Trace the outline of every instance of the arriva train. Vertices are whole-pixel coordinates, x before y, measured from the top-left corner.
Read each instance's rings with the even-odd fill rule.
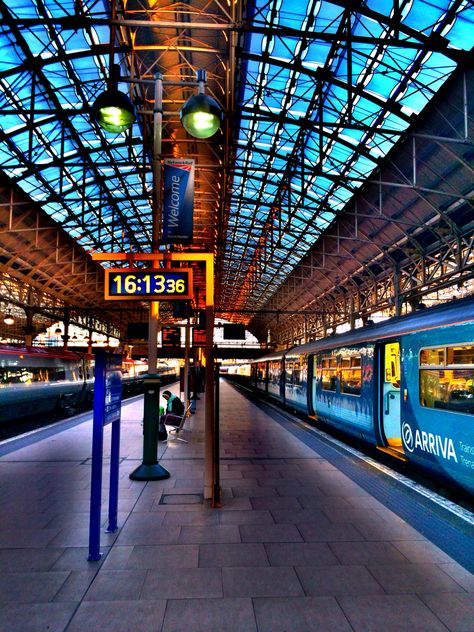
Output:
[[[76,352],[70,350],[33,347],[23,348],[11,345],[0,344],[0,423],[20,420],[33,415],[49,415],[59,418],[80,412],[92,408],[93,398],[94,355]],[[127,358],[122,361],[122,389],[123,397],[127,397],[143,392],[143,375],[149,370],[146,362]],[[162,378],[163,383],[170,383],[178,378],[177,367],[161,364],[157,371]]]
[[[398,458],[415,464],[434,477],[474,494],[474,297],[470,297],[322,339],[283,351],[266,355],[251,364],[250,383],[254,389],[310,417],[358,438]]]

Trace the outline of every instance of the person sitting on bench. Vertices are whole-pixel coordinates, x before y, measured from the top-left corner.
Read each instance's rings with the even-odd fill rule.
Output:
[[[160,424],[178,426],[185,411],[185,407],[183,403],[178,396],[172,394],[168,389],[163,392],[163,398],[167,401],[167,405],[165,413],[161,416],[160,420]]]

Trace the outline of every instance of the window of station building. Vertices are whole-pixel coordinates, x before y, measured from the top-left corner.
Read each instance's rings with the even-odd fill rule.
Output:
[[[419,371],[420,377],[420,402],[422,406],[465,413],[474,414],[474,345],[468,344],[466,345],[455,345],[441,348],[421,350]]]
[[[322,356],[317,370],[321,385],[322,390],[335,392],[337,383],[337,360],[336,356]]]
[[[341,375],[340,388],[342,393],[354,395],[361,395],[361,381],[362,377],[361,364],[361,356],[351,356],[349,357],[341,357]]]

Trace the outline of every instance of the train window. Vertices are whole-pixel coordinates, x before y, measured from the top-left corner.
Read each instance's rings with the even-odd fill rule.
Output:
[[[444,366],[445,362],[445,348],[436,348],[434,349],[422,349],[420,353],[420,365],[425,366]]]
[[[28,370],[24,368],[5,368],[0,370],[0,384],[5,385],[11,384],[28,383],[32,381],[33,377],[32,373]]]
[[[256,370],[255,375],[256,385],[261,387],[264,385],[266,378],[266,363],[264,362],[259,362],[256,366]]]
[[[451,347],[447,349],[447,365],[474,365],[474,345],[465,345],[463,346],[459,346]]]
[[[342,393],[354,395],[361,395],[361,381],[362,377],[361,370],[361,356],[352,356],[350,357],[341,357],[341,381],[340,388]]]
[[[323,356],[320,361],[320,365],[318,368],[318,376],[320,380],[322,390],[330,391],[335,392],[337,384],[337,358],[334,356]]]
[[[390,383],[394,389],[400,388],[400,346],[398,342],[390,343],[385,345],[385,382]]]
[[[268,378],[269,384],[272,384],[276,386],[280,384],[281,374],[281,363],[278,359],[278,361],[270,361],[268,365]]]
[[[436,370],[425,368],[423,352],[432,350],[422,350],[420,354],[420,402],[422,406],[465,413],[474,414],[474,345],[458,345],[435,351],[442,351],[442,357],[447,359],[447,365],[443,366],[440,362],[440,368]]]
[[[55,367],[49,369],[49,381],[53,382],[66,380],[66,371],[64,367]]]

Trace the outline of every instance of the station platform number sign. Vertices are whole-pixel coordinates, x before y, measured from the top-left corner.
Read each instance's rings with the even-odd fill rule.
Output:
[[[193,285],[192,268],[158,268],[154,269],[134,268],[105,269],[105,300],[168,300],[191,299],[193,295]]]

